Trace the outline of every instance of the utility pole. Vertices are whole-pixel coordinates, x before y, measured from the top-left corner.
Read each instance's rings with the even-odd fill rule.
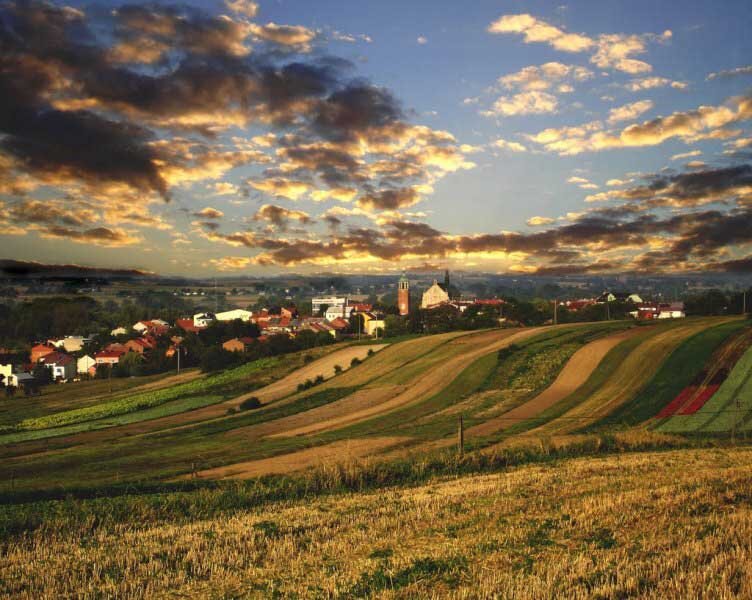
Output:
[[[746,315],[747,312],[746,307],[746,295],[747,293],[745,289],[743,292],[743,307],[742,314],[745,315]]]
[[[558,302],[558,298],[554,298],[554,303],[553,323],[555,326],[557,323]]]
[[[177,374],[181,373],[180,372],[180,348],[179,344],[176,344],[177,362]]]
[[[610,321],[610,307],[608,298],[606,298],[606,306],[607,320]]]
[[[111,362],[110,361],[109,368],[108,377],[109,393],[111,396],[112,392],[112,385],[111,381],[113,366]]]

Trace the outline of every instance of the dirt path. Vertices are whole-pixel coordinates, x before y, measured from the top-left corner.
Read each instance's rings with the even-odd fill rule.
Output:
[[[395,395],[388,395],[385,401],[373,404],[366,402],[367,406],[359,406],[354,402],[350,405],[351,413],[344,410],[335,417],[324,420],[318,420],[307,412],[303,414],[309,416],[308,423],[302,427],[287,432],[288,435],[301,435],[305,433],[319,433],[336,429],[396,410],[427,398],[439,392],[463,371],[470,364],[476,359],[540,332],[542,328],[531,328],[522,330],[517,329],[501,330],[483,336],[484,343],[479,343],[479,339],[467,340],[467,350],[458,355],[429,368],[414,378],[409,385]],[[243,435],[243,429],[236,429],[233,434]],[[462,337],[456,343],[462,343]]]
[[[129,393],[140,392],[158,389],[188,382],[194,380],[202,375],[200,369],[196,368],[191,368],[180,373],[163,378],[156,381],[141,385],[128,390],[126,391]]]
[[[494,434],[515,424],[536,416],[551,406],[568,396],[585,383],[595,369],[610,350],[623,341],[646,330],[639,328],[633,328],[590,342],[575,352],[551,385],[535,397],[521,405],[497,417],[468,429],[466,433],[469,435],[482,436]]]
[[[197,478],[214,479],[243,479],[272,474],[283,474],[306,469],[311,467],[338,464],[354,459],[377,453],[382,450],[409,440],[404,437],[380,437],[340,441],[317,447],[309,448],[291,453],[269,458],[243,462],[197,472]],[[190,479],[190,474],[178,479]]]

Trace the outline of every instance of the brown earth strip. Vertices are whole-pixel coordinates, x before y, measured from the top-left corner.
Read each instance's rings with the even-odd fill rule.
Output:
[[[377,453],[382,450],[409,440],[405,437],[382,437],[378,438],[366,438],[351,440],[344,440],[321,446],[302,450],[270,458],[242,462],[211,469],[204,470],[197,473],[197,478],[216,479],[243,479],[272,474],[282,474],[302,470],[316,466],[339,464],[354,459]],[[190,474],[178,479],[191,479]]]
[[[590,342],[575,352],[551,385],[539,394],[527,402],[497,417],[468,429],[466,433],[469,435],[482,436],[494,434],[515,424],[534,417],[568,396],[584,384],[609,351],[621,342],[646,331],[642,328],[633,328]]]

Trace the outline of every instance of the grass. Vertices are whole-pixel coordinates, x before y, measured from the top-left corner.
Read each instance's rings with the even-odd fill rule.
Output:
[[[172,377],[176,374],[172,372],[131,378],[95,379],[72,383],[49,385],[41,388],[41,395],[31,398],[26,397],[21,393],[17,393],[13,399],[0,399],[0,427],[6,427],[14,425],[24,420],[43,416],[61,411],[88,406],[110,399],[127,395],[135,388],[148,384],[156,385],[162,380]],[[110,394],[110,383],[113,388]]]
[[[752,516],[752,448],[695,449],[568,458],[549,447],[554,459],[534,464],[508,462],[502,471],[471,475],[458,463],[452,478],[429,477],[414,487],[368,487],[368,477],[379,469],[375,463],[322,468],[294,482],[288,478],[156,494],[136,493],[111,498],[69,499],[0,507],[3,560],[0,564],[0,595],[22,598],[72,597],[84,590],[92,596],[333,597],[602,597],[706,597],[747,597],[751,596]],[[431,471],[430,462],[414,460],[410,472]]]
[[[684,341],[667,359],[649,382],[634,399],[618,408],[606,418],[596,422],[589,430],[618,427],[629,427],[645,421],[653,417],[685,387],[690,384],[693,378],[703,369],[713,353],[730,337],[747,325],[744,321],[734,321],[701,331]]]

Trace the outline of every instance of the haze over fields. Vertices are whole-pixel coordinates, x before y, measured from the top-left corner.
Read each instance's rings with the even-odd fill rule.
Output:
[[[199,276],[215,273],[272,274],[289,271],[375,272],[428,265],[496,272],[554,273],[750,271],[750,120],[752,116],[750,6],[744,1],[667,3],[629,2],[503,5],[493,2],[255,2],[243,0],[180,3],[54,2],[9,0],[0,7],[0,240],[5,258]]]

